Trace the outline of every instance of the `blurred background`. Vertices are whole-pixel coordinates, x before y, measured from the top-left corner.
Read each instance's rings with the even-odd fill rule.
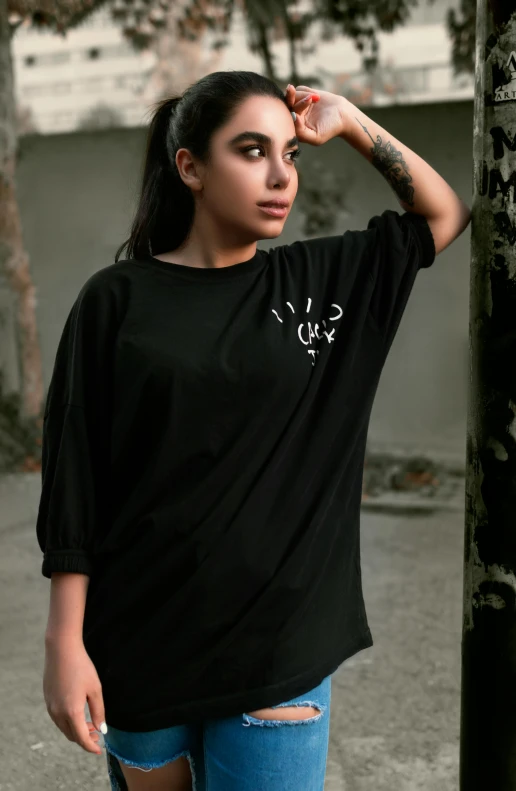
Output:
[[[113,263],[116,249],[127,237],[137,197],[151,103],[183,89],[210,71],[247,69],[266,74],[281,87],[303,84],[341,94],[434,167],[468,205],[472,203],[475,0],[146,0],[0,0],[0,692],[3,714],[0,725],[0,790],[23,791],[85,788],[108,791],[106,763],[68,742],[48,718],[42,695],[43,637],[48,609],[48,581],[40,574],[41,558],[34,527],[40,497],[42,416],[60,336],[73,303],[89,275]],[[467,390],[470,227],[429,268],[420,272],[381,377],[370,423],[363,489],[361,540],[364,594],[375,645],[344,663],[334,678],[326,791],[454,791],[458,788],[460,657]],[[348,229],[365,228],[372,215],[401,207],[383,176],[343,140],[335,139],[320,148],[305,146],[299,166],[299,193],[280,238],[257,243],[262,250],[302,238],[342,234]]]
[[[53,26],[26,16],[19,23],[12,44],[20,132],[48,134],[113,127],[137,127],[145,124],[148,104],[168,94],[180,92],[207,72],[230,69],[246,69],[260,72],[281,83],[306,84],[343,95],[357,105],[385,106],[472,100],[474,84],[470,71],[456,72],[456,67],[466,66],[464,52],[454,68],[449,13],[461,14],[458,0],[377,3],[378,11],[365,13],[366,3],[356,3],[339,3],[340,13],[334,8],[323,8],[319,0],[290,3],[235,0],[225,4],[163,0],[104,0],[100,2],[76,2],[76,14],[63,15],[67,33],[55,35]],[[10,14],[13,25],[17,14]]]

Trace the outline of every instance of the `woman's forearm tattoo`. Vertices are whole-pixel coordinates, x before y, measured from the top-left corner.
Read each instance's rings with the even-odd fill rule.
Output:
[[[383,144],[380,136],[378,134],[376,143],[372,138],[367,129],[358,119],[356,119],[370,138],[373,143],[373,148],[370,150],[373,156],[372,161],[373,166],[385,177],[399,198],[410,206],[414,206],[414,189],[410,184],[413,180],[408,171],[408,165],[404,160],[401,152],[395,149],[390,142]]]

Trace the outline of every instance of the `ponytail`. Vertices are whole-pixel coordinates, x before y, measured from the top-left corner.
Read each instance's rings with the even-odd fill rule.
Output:
[[[118,261],[122,251],[127,248],[127,258],[137,258],[143,255],[154,255],[179,247],[186,237],[193,221],[194,211],[194,203],[192,194],[179,175],[175,161],[175,155],[178,149],[174,147],[174,137],[172,131],[175,116],[181,97],[174,97],[160,101],[157,105],[149,127],[139,204],[132,225],[129,239],[117,251],[114,261]]]

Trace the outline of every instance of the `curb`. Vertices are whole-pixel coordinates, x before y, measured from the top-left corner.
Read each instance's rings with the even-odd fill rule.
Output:
[[[448,499],[435,497],[431,499],[420,496],[409,496],[401,494],[393,494],[391,495],[380,495],[375,497],[371,496],[366,500],[362,501],[361,510],[365,511],[383,513],[399,513],[408,512],[415,513],[419,512],[430,513],[438,511],[450,511],[457,512],[465,510],[464,498],[455,497]]]

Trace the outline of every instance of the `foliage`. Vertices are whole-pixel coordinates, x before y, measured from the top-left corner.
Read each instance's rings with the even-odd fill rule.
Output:
[[[67,30],[76,27],[92,13],[105,5],[112,4],[113,0],[8,0],[8,9],[13,19],[14,27],[23,19],[30,18],[33,26],[37,28],[49,28],[56,33],[65,34]],[[126,0],[129,4],[131,0]]]
[[[452,62],[456,76],[457,75],[465,72],[474,74],[477,0],[461,0],[460,14],[458,14],[452,9],[448,10],[447,21],[447,27],[452,43]]]
[[[296,41],[301,45],[314,22],[322,23],[322,41],[331,40],[338,34],[352,39],[363,57],[363,65],[366,71],[373,72],[378,64],[379,51],[378,32],[392,32],[409,20],[412,9],[425,2],[432,6],[435,0],[357,0],[312,0],[308,12],[302,14],[295,6],[295,0],[185,0],[183,12],[177,19],[178,36],[195,40],[207,30],[214,32],[213,49],[228,46],[235,9],[241,9],[247,28],[249,48],[262,57],[268,77],[276,78],[270,44],[282,38],[288,38],[291,51],[291,81],[296,81],[297,68],[295,50]],[[165,24],[167,12],[178,0],[7,0],[14,28],[23,18],[30,17],[34,26],[47,27],[61,34],[80,25],[93,11],[108,5],[114,20],[120,24],[125,37],[131,40],[137,50],[151,46]],[[444,20],[451,40],[451,58],[456,74],[474,72],[476,12],[476,0],[462,0],[459,11],[449,9]]]
[[[33,417],[24,417],[20,395],[14,392],[5,393],[5,373],[0,369],[0,474],[16,472],[33,472],[41,469],[42,452],[41,448],[42,444],[41,433],[43,425],[43,413]]]

